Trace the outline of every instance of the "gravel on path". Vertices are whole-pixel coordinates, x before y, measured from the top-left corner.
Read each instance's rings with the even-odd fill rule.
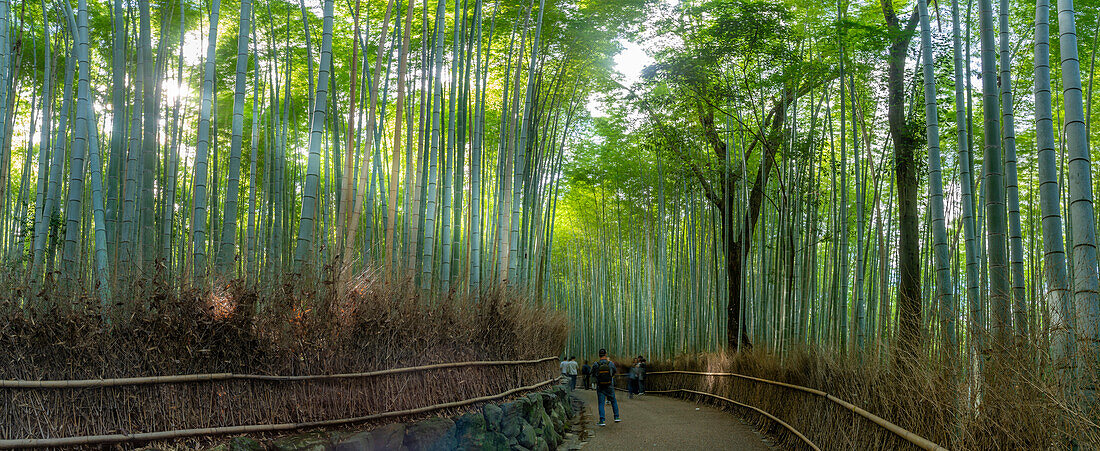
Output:
[[[622,422],[614,423],[610,404],[606,406],[607,424],[604,428],[597,426],[599,416],[596,402],[596,391],[579,389],[574,392],[585,401],[587,423],[585,427],[592,436],[583,448],[589,450],[626,450],[649,449],[672,450],[733,450],[766,451],[772,449],[753,428],[743,423],[739,417],[705,405],[658,395],[642,395],[630,400],[625,392],[616,392]]]

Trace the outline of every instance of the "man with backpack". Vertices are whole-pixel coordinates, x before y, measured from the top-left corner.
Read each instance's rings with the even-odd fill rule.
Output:
[[[615,396],[614,383],[615,365],[609,360],[606,349],[600,349],[598,354],[600,359],[593,365],[592,372],[596,379],[597,385],[597,400],[599,416],[599,426],[605,426],[605,399],[609,400],[613,408],[614,418],[614,422],[620,422],[619,410]]]

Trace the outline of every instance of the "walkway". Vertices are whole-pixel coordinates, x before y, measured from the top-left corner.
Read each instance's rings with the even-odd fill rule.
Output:
[[[729,450],[766,451],[771,449],[760,435],[734,415],[703,405],[658,395],[644,395],[629,399],[626,392],[616,392],[622,421],[614,424],[611,406],[606,406],[607,426],[597,427],[598,415],[595,390],[577,390],[576,394],[586,402],[587,420],[586,429],[593,435],[583,448],[590,450],[627,450],[648,449],[671,450],[710,450],[725,449]]]

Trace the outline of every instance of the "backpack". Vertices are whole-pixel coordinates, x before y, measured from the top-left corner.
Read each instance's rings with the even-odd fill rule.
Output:
[[[613,382],[613,376],[610,363],[608,360],[599,360],[593,367],[592,371],[595,375],[598,386],[602,388],[611,386]]]

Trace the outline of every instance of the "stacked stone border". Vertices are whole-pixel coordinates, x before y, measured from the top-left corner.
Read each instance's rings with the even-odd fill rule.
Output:
[[[391,423],[368,431],[351,434],[321,433],[301,435],[263,442],[247,437],[239,437],[218,447],[219,451],[306,450],[315,451],[372,451],[383,450],[406,451],[435,450],[471,450],[550,451],[566,444],[566,436],[571,420],[580,413],[576,402],[563,384],[541,391],[533,392],[504,403],[488,403],[470,412],[452,418],[434,417],[411,423]]]

